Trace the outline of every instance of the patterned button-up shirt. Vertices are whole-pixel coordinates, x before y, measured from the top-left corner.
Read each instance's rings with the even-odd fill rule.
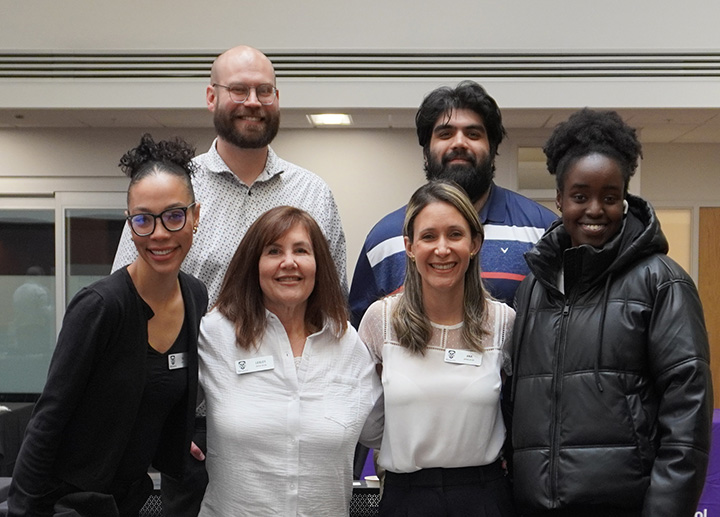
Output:
[[[298,207],[308,212],[317,222],[327,239],[344,290],[347,294],[346,263],[346,241],[335,200],[327,184],[318,176],[278,157],[270,147],[265,168],[256,180],[249,186],[240,180],[228,167],[218,153],[215,141],[207,153],[197,156],[194,160],[199,167],[192,179],[196,200],[201,206],[199,227],[192,246],[182,265],[182,270],[200,279],[207,286],[210,306],[216,301],[228,266],[237,247],[249,227],[262,213],[276,206],[286,205]],[[133,261],[138,255],[131,238],[129,228],[125,226],[113,265],[113,271]]]

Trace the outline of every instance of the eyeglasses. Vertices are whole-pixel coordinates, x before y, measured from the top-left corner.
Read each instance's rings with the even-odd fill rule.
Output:
[[[228,92],[232,101],[239,104],[246,102],[249,96],[251,90],[255,90],[256,97],[261,104],[265,105],[269,105],[273,104],[277,95],[278,89],[270,84],[263,84],[253,87],[241,84],[232,86],[228,86],[216,83],[213,83],[212,86],[225,88]]]
[[[149,236],[154,232],[156,225],[156,219],[160,219],[165,229],[170,232],[176,232],[182,230],[186,223],[186,213],[189,208],[193,207],[196,203],[194,202],[189,205],[184,207],[176,207],[165,210],[159,214],[145,213],[136,214],[125,217],[130,223],[131,228],[136,235],[140,237]]]

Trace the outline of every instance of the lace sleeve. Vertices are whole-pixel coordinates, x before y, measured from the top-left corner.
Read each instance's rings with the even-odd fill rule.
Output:
[[[382,351],[384,340],[384,316],[385,310],[384,306],[386,302],[382,299],[373,303],[368,309],[363,317],[359,327],[358,333],[361,339],[366,345],[377,363],[382,363]]]
[[[512,352],[511,348],[512,342],[512,335],[515,318],[515,311],[504,303],[498,301],[495,305],[495,318],[497,318],[497,323],[495,327],[498,333],[496,337],[496,342],[502,351],[502,366],[503,370],[508,376],[512,375]]]

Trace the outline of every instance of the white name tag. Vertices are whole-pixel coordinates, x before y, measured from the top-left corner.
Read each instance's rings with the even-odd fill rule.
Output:
[[[168,368],[171,370],[186,368],[187,366],[187,353],[180,353],[172,354],[168,355]]]
[[[444,361],[448,363],[469,365],[480,366],[482,363],[482,355],[475,351],[459,349],[446,349]]]
[[[236,374],[243,374],[256,372],[274,369],[274,360],[272,356],[263,356],[265,357],[260,357],[248,359],[244,359],[236,361]]]

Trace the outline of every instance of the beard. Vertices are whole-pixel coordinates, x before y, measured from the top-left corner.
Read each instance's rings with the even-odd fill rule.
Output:
[[[216,132],[218,137],[239,148],[246,149],[258,149],[268,146],[273,140],[277,134],[279,128],[280,116],[278,111],[267,112],[260,109],[252,111],[246,110],[242,106],[241,113],[252,116],[255,112],[258,116],[264,116],[263,128],[258,131],[238,130],[235,125],[236,112],[232,111],[223,111],[216,109],[214,113],[213,120]]]
[[[426,178],[428,181],[435,180],[452,180],[464,189],[473,204],[484,195],[490,187],[494,176],[494,163],[490,155],[485,156],[480,162],[476,161],[475,157],[464,151],[454,151],[445,155],[439,160],[436,156],[430,155],[425,165]],[[452,160],[460,156],[468,159],[469,163],[447,164]]]

